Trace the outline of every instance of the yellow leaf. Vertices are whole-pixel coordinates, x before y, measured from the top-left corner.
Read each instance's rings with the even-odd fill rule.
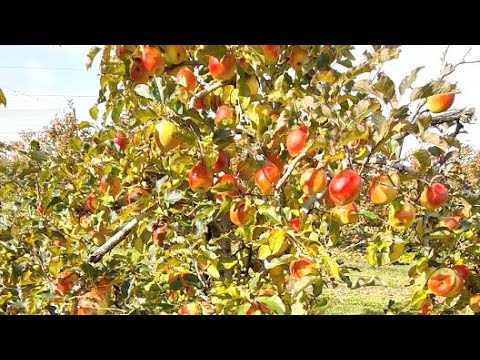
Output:
[[[269,240],[269,244],[270,250],[272,255],[279,255],[283,253],[288,247],[288,241],[286,240],[284,231],[281,229],[277,229],[279,230],[274,230],[270,235]]]
[[[218,279],[220,278],[220,274],[217,268],[214,264],[211,264],[207,269],[207,274],[212,277],[216,279]]]
[[[258,250],[258,259],[263,260],[267,258],[267,257],[271,255],[271,253],[270,249],[268,245],[261,245]]]

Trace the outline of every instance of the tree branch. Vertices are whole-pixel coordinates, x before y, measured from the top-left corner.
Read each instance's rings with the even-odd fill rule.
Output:
[[[293,170],[296,164],[305,156],[305,152],[302,152],[296,156],[290,163],[285,170],[283,175],[282,177],[277,184],[275,188],[278,190],[281,188],[288,178]]]
[[[154,210],[147,210],[136,217],[126,224],[114,235],[101,246],[90,255],[88,261],[92,263],[96,263],[100,261],[106,253],[107,253],[117,246],[130,232],[140,221],[151,214]]]
[[[451,74],[456,70],[459,65],[465,64],[480,63],[480,60],[467,61],[466,58],[472,49],[471,48],[466,52],[461,61],[456,64],[457,65],[448,64],[446,61],[446,55],[448,51],[449,47],[448,45],[445,51],[442,56],[442,69],[438,80],[442,80],[447,76]]]
[[[195,94],[190,100],[188,106],[189,108],[193,108],[197,99],[200,99],[204,97],[210,93],[223,86],[222,82],[217,82],[210,85],[208,85],[201,91]]]
[[[328,186],[327,189],[322,193],[315,194],[311,195],[303,205],[302,207],[302,211],[307,214],[309,213],[309,212],[313,207],[316,202],[316,201],[320,201],[325,195],[328,190]]]
[[[399,162],[394,162],[389,164],[385,158],[374,158],[369,163],[371,164],[386,165],[396,169],[396,170],[419,176],[418,175],[418,172],[414,169],[405,165],[404,165]]]
[[[465,108],[463,109],[457,109],[446,112],[444,114],[438,115],[432,118],[431,126],[436,126],[445,123],[463,120],[465,122],[472,119],[475,114],[475,108]]]

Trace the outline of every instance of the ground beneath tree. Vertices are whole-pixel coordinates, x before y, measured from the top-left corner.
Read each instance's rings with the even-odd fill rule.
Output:
[[[408,272],[410,265],[390,265],[379,268],[372,268],[368,263],[365,255],[357,253],[348,253],[337,257],[344,262],[343,266],[349,268],[348,274],[352,283],[361,282],[371,282],[373,285],[362,286],[354,289],[348,288],[347,284],[342,284],[334,288],[324,288],[323,294],[329,298],[330,305],[325,314],[385,314],[384,309],[390,299],[397,301],[405,300],[411,297],[412,288],[409,284]]]

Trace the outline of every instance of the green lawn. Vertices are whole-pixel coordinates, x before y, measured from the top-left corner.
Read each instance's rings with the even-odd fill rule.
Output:
[[[383,283],[383,285],[375,285],[365,286],[354,289],[349,289],[344,283],[335,288],[324,288],[323,294],[331,298],[331,302],[332,306],[327,309],[326,314],[384,314],[384,308],[388,303],[390,299],[397,300],[406,300],[409,296],[409,280],[408,273],[409,265],[390,265],[379,268],[372,268],[367,262],[365,255],[350,253],[340,257],[345,266],[357,268],[359,271],[349,270],[350,279],[354,282],[354,279],[363,278],[367,280],[373,276],[377,276]]]

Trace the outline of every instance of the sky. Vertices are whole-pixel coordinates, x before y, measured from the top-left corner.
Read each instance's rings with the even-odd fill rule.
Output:
[[[43,45],[12,45],[8,46],[2,45],[0,49],[0,87],[7,97],[7,107],[0,106],[0,141],[12,140],[18,137],[18,133],[23,130],[41,130],[56,114],[60,115],[68,111],[67,100],[73,100],[79,120],[90,120],[89,109],[95,104],[99,86],[98,60],[88,72],[85,68],[85,61],[90,45],[51,46]],[[438,76],[440,68],[440,58],[447,45],[404,45],[399,58],[384,65],[383,71],[397,84],[416,67],[425,66],[418,76],[417,84],[421,85]],[[445,79],[457,84],[462,93],[457,95],[454,108],[473,107],[480,108],[480,63],[461,65],[453,74]],[[468,49],[472,49],[466,60],[480,60],[480,45],[452,45],[447,56],[448,62],[455,63],[461,59]],[[480,151],[480,129],[478,123],[467,127],[468,134],[459,135],[459,139],[470,144]],[[357,45],[354,54],[360,56],[367,46]]]

